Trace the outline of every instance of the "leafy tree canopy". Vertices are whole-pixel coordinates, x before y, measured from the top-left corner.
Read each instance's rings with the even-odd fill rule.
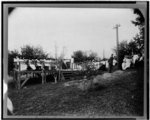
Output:
[[[145,23],[145,19],[142,13],[139,9],[135,9],[134,8],[133,13],[137,15],[137,18],[133,21],[132,22],[136,27],[137,25],[140,31],[140,33],[136,35],[133,39],[137,46],[140,52],[142,52],[144,48],[144,31]]]
[[[8,54],[8,72],[9,74],[11,70],[12,71],[14,67],[14,60],[13,62],[14,58],[18,57],[26,59],[46,59],[48,57],[48,53],[47,55],[43,50],[42,47],[35,47],[28,45],[24,46],[21,48],[21,55],[17,50],[9,51]]]
[[[94,51],[89,51],[88,53],[84,51],[78,50],[79,51],[75,51],[72,56],[73,59],[74,57],[74,62],[80,62],[91,61],[97,58],[97,53],[93,52]]]
[[[18,51],[16,50],[12,51],[8,51],[8,73],[9,75],[11,70],[12,71],[14,67],[13,59],[17,57],[18,55],[20,58],[20,55]]]
[[[42,47],[35,47],[28,45],[27,45],[23,47],[22,46],[21,51],[22,57],[26,59],[45,59],[48,57],[48,53],[47,55],[43,50]]]

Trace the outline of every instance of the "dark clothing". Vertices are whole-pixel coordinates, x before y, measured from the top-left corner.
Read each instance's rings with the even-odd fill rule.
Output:
[[[109,73],[113,72],[112,71],[113,65],[111,64],[109,64]]]
[[[109,64],[113,64],[113,57],[110,57],[110,59],[108,61]]]
[[[113,65],[113,57],[110,57],[109,61],[108,59],[109,67],[109,73],[113,72],[112,71]]]

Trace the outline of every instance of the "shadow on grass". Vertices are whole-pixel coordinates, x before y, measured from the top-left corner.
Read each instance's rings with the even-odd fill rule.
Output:
[[[39,84],[43,83],[42,82],[42,78],[39,74],[38,76],[33,78],[29,78],[29,80],[23,85],[26,86],[31,86]],[[17,82],[16,81],[12,81],[8,83],[8,89],[12,89],[17,88]],[[50,83],[53,82],[54,82],[54,77],[51,75],[47,75],[46,78],[46,82]],[[25,81],[21,81],[21,85],[23,82]]]
[[[93,85],[95,86],[89,89],[88,88],[88,92],[101,91],[107,88],[105,85],[101,85],[97,83],[98,84]]]
[[[43,77],[39,76],[36,78],[31,78],[26,82],[24,86],[29,86],[39,84],[43,83],[42,82],[42,78]],[[47,75],[46,78],[46,82],[54,82],[54,77],[51,75]]]

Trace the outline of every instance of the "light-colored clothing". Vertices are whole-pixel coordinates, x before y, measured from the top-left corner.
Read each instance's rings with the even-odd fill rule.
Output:
[[[135,64],[136,60],[140,59],[139,58],[139,56],[137,55],[133,55],[132,59],[132,63]]]
[[[125,58],[123,59],[122,68],[123,70],[127,70],[126,69],[131,67],[131,64],[132,60],[130,59]]]

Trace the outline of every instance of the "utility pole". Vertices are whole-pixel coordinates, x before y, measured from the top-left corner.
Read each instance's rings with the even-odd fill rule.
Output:
[[[113,28],[116,29],[116,38],[117,50],[117,67],[119,70],[119,40],[118,29],[120,26],[120,24],[115,24],[117,25]]]

